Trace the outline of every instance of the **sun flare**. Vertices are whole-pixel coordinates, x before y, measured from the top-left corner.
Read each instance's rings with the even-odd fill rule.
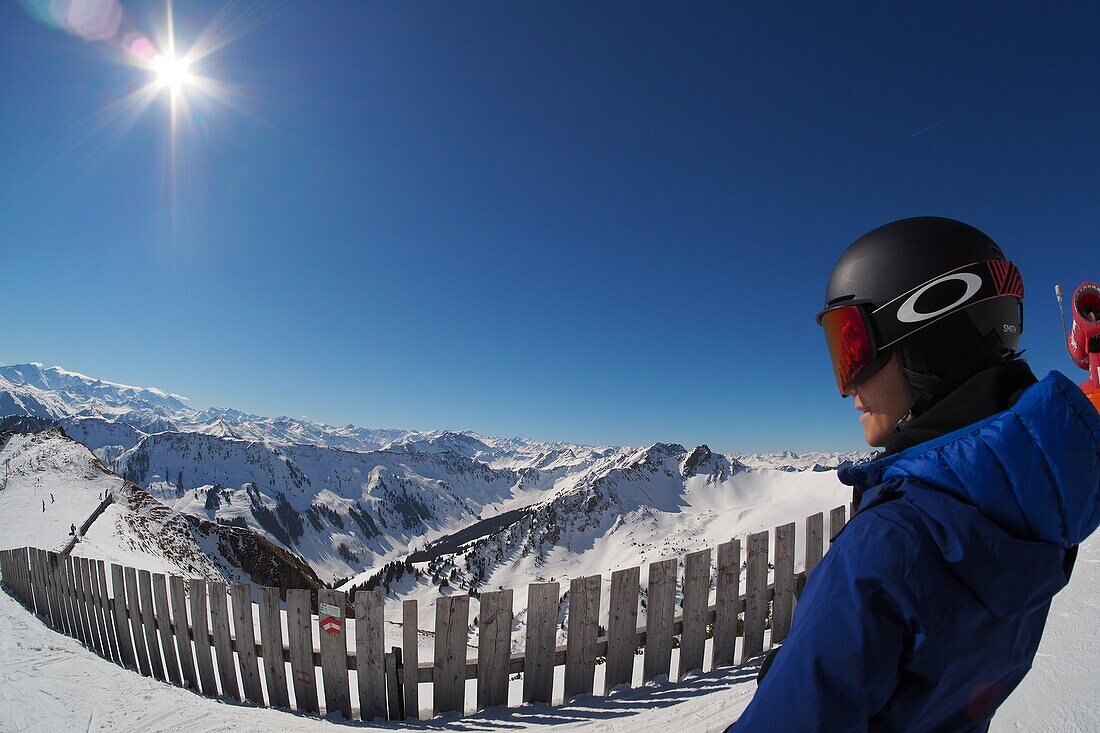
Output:
[[[188,60],[168,55],[157,54],[150,63],[151,67],[154,72],[157,85],[163,88],[168,88],[174,92],[178,92],[182,85],[191,81],[192,77],[189,71]]]

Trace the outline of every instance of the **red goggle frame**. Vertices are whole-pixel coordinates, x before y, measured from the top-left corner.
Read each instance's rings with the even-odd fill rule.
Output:
[[[1017,268],[1008,260],[990,260],[965,266],[939,276],[907,292],[872,311],[869,303],[848,303],[825,310],[816,318],[824,331],[839,390],[846,397],[857,384],[873,374],[882,366],[885,349],[917,331],[963,308],[994,297],[1011,296],[1023,300],[1023,283]],[[945,289],[938,286],[948,283],[957,283]],[[962,284],[966,289],[959,295],[958,284]]]

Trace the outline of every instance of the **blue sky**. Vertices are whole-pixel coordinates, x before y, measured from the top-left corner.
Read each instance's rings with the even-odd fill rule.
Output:
[[[1037,374],[1058,368],[1080,381],[1062,346],[1053,286],[1100,277],[1094,254],[1100,226],[1100,67],[1094,54],[1100,15],[1094,4],[973,4],[521,3],[291,3],[276,11],[180,0],[175,6],[177,45],[185,50],[203,28],[248,30],[194,69],[233,88],[232,99],[199,105],[169,169],[167,91],[137,117],[103,121],[104,108],[149,81],[147,72],[121,63],[112,49],[40,23],[18,3],[0,5],[0,362],[43,361],[108,379],[180,392],[195,403],[379,427],[472,429],[487,434],[599,443],[701,442],[723,451],[850,449],[862,446],[852,403],[837,397],[816,315],[831,267],[848,242],[877,225],[906,216],[932,214],[961,218],[988,232],[1020,267],[1027,287],[1024,345]],[[122,3],[135,27],[153,36],[163,25],[162,3]]]

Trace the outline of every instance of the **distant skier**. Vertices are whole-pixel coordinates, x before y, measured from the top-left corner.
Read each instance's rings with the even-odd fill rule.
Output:
[[[864,235],[846,250],[832,272],[819,322],[823,326],[841,395],[852,396],[868,444],[886,448],[872,463],[841,469],[839,478],[853,487],[856,512],[811,576],[798,605],[791,633],[762,672],[756,696],[730,731],[986,731],[995,711],[1027,674],[1040,641],[1052,597],[1068,582],[1079,544],[1100,524],[1100,416],[1080,389],[1057,371],[1038,382],[1016,350],[1023,323],[1023,288],[1020,274],[991,239],[973,227],[950,219],[924,217],[893,222]]]
[[[70,533],[71,537],[76,535],[76,529],[75,524],[72,524],[71,527]]]
[[[51,491],[50,496],[51,500],[51,504],[55,503],[54,495],[53,495]]]
[[[42,501],[42,511],[44,514],[45,510],[45,503],[43,499]]]

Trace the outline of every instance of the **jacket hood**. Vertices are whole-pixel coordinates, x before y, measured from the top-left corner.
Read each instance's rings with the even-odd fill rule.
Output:
[[[841,468],[840,480],[862,492],[860,511],[890,500],[901,500],[915,509],[952,570],[1000,617],[1045,601],[1064,585],[1068,577],[1061,570],[1068,549],[1076,546],[1100,525],[1100,415],[1077,386],[1059,372],[1054,372],[1025,391],[1013,407],[951,433],[866,464]],[[1004,573],[1011,573],[1015,582],[1005,583]]]

